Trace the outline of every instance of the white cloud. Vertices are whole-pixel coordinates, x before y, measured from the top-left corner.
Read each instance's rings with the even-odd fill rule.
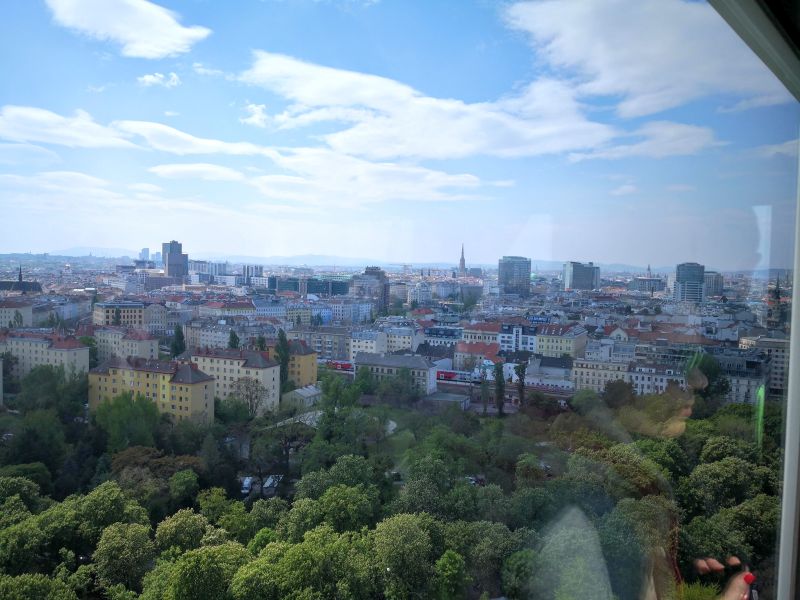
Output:
[[[778,144],[761,146],[756,149],[757,153],[763,157],[769,158],[780,155],[793,157],[798,155],[798,148],[800,145],[800,140],[794,139]]]
[[[166,76],[161,73],[157,72],[152,74],[146,74],[137,78],[138,83],[143,86],[148,87],[157,85],[169,88],[176,87],[182,83],[177,73],[171,72]]]
[[[474,193],[482,184],[478,178],[469,174],[452,174],[422,167],[387,163],[377,163],[323,149],[301,148],[276,152],[271,158],[281,172],[265,175],[247,175],[230,167],[209,163],[164,164],[151,167],[149,171],[164,178],[234,182],[238,181],[254,187],[264,197],[275,202],[315,206],[356,208],[364,205],[394,200],[413,201],[453,201],[479,198]]]
[[[154,149],[180,155],[205,154],[254,155],[275,156],[275,150],[247,142],[228,142],[205,138],[200,138],[163,124],[145,121],[118,121],[111,124],[114,128],[128,134],[140,136]]]
[[[605,159],[616,159],[632,157],[662,158],[670,156],[678,156],[693,155],[707,148],[720,145],[715,139],[713,131],[709,128],[664,121],[657,121],[644,124],[630,136],[644,139],[630,144],[621,144],[600,148],[587,153],[572,153],[569,158],[573,161],[596,158]]]
[[[241,181],[246,178],[242,173],[231,168],[219,165],[207,163],[193,163],[189,164],[167,164],[159,165],[149,168],[149,171],[161,177],[167,178],[182,179],[184,178],[211,181]]]
[[[268,121],[268,117],[266,113],[266,106],[262,104],[257,104],[249,103],[244,106],[245,110],[249,116],[238,119],[242,123],[262,128],[266,127]]]
[[[157,185],[149,183],[136,183],[128,186],[129,189],[139,192],[150,193],[158,193],[163,191],[163,188]]]
[[[636,185],[630,184],[623,184],[610,192],[611,195],[618,196],[627,195],[635,193],[639,191]]]
[[[18,142],[35,142],[55,144],[71,147],[96,148],[108,147],[125,148],[137,147],[117,130],[97,124],[87,112],[78,109],[72,117],[65,117],[47,110],[31,107],[7,105],[0,109],[0,138]]]
[[[166,110],[165,112],[164,110],[164,116],[169,117],[173,117],[178,116],[181,114],[179,112],[170,110]]]
[[[31,144],[7,143],[0,143],[0,165],[43,165],[58,162],[62,159],[54,152],[43,147]]]
[[[248,117],[239,120],[256,126],[280,129],[303,127],[322,122],[338,124],[338,129],[321,137],[330,148],[340,153],[380,160],[399,158],[432,159],[449,159],[480,155],[511,157],[569,153],[572,159],[640,156],[657,158],[698,153],[716,143],[712,129],[663,121],[647,123],[631,133],[588,119],[586,107],[579,102],[580,89],[570,82],[549,78],[536,79],[515,93],[491,102],[466,103],[459,100],[428,97],[402,83],[383,77],[311,64],[288,56],[255,51],[252,67],[240,75],[240,80],[281,95],[292,103],[279,114],[268,115],[263,105],[247,104]],[[626,145],[625,138],[639,138],[638,142]]]
[[[91,84],[87,86],[87,91],[94,93],[101,93],[105,91],[107,87],[106,85],[91,85]]]
[[[51,193],[57,195],[62,192],[69,192],[95,198],[108,198],[115,195],[108,189],[111,183],[100,178],[76,171],[51,171],[49,172],[41,172],[34,176],[30,176],[11,174],[0,174],[0,187]]]
[[[320,148],[302,148],[284,152],[273,159],[276,165],[293,174],[268,175],[252,178],[252,182],[264,196],[277,200],[287,200],[318,205],[355,206],[388,201],[450,201],[478,199],[474,192],[481,186],[480,178],[470,174],[452,174],[418,166],[381,162],[374,162]]]
[[[56,23],[96,39],[121,44],[123,56],[150,59],[160,59],[188,52],[194,44],[206,38],[211,32],[209,28],[198,26],[183,27],[178,21],[178,17],[174,12],[145,0],[120,0],[113,2],[106,0],[46,0]]]
[[[603,2],[564,2],[548,0],[539,2],[519,2],[508,7],[505,12],[506,23],[529,35],[538,59],[557,71],[567,71],[576,78],[581,95],[622,97],[616,109],[623,118],[650,115],[709,95],[730,94],[740,99],[739,109],[791,101],[791,97],[774,75],[755,56],[706,2],[650,0],[607,0]]]
[[[593,148],[609,141],[616,134],[612,126],[587,120],[569,85],[552,79],[539,80],[529,84],[522,92],[493,102],[467,103],[454,99],[442,99],[426,96],[406,85],[388,78],[312,64],[288,56],[256,51],[252,67],[238,76],[241,81],[265,88],[293,102],[283,113],[258,119],[259,124],[272,122],[276,128],[294,128],[321,122],[340,122],[343,128],[324,137],[331,148],[340,152],[376,159],[407,157],[446,159],[474,155],[529,156]]]
[[[205,67],[202,63],[198,62],[194,62],[192,66],[194,71],[198,74],[203,75],[217,76],[225,74],[222,70],[210,68]]]

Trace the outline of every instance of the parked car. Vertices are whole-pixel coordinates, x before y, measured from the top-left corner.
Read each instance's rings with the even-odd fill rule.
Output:
[[[283,480],[284,476],[280,474],[276,474],[274,475],[270,475],[266,477],[262,486],[262,495],[268,497],[273,496],[276,492],[279,484]]]

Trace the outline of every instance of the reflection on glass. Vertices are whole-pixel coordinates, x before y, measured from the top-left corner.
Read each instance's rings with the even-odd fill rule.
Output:
[[[707,3],[692,1],[441,3],[359,0],[180,3],[170,0],[50,0],[9,6],[0,25],[5,81],[0,104],[0,597],[77,599],[404,599],[685,600],[774,598],[787,389],[797,169],[798,104]]]

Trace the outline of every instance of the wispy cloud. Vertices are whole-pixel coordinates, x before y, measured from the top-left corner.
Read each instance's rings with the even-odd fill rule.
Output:
[[[633,194],[639,191],[637,186],[633,184],[623,184],[610,192],[611,195],[617,196],[628,195]]]
[[[40,166],[60,162],[60,156],[52,151],[37,145],[24,143],[0,143],[0,165],[5,165],[26,166],[35,165]]]
[[[798,156],[798,148],[800,145],[800,140],[794,139],[778,144],[760,146],[756,150],[759,155],[763,157],[769,158],[777,156]]]
[[[623,117],[635,117],[653,114],[708,96],[726,93],[740,98],[739,109],[788,102],[792,99],[778,80],[737,37],[710,5],[704,2],[649,0],[609,0],[602,2],[565,2],[547,0],[539,2],[520,2],[509,5],[504,14],[508,25],[529,35],[538,59],[574,80],[582,96],[620,97],[616,112]]]
[[[321,207],[356,207],[396,200],[426,202],[472,200],[482,197],[476,194],[483,184],[478,177],[468,174],[452,174],[428,168],[390,163],[377,163],[323,149],[296,148],[278,151],[271,157],[274,165],[282,172],[265,175],[247,175],[230,167],[209,163],[192,163],[164,164],[151,167],[149,171],[163,178],[244,183],[256,189],[265,198],[280,202],[288,202]]]
[[[609,141],[615,134],[613,127],[587,119],[568,85],[546,78],[532,82],[519,93],[494,102],[476,103],[426,96],[406,84],[384,77],[312,64],[289,56],[256,51],[252,66],[238,77],[241,81],[264,88],[293,102],[283,113],[257,118],[257,125],[268,122],[277,128],[297,128],[323,122],[340,123],[342,129],[323,137],[331,149],[341,152],[379,160],[400,157],[447,159],[476,155],[513,156],[530,156],[593,148]]]
[[[148,169],[151,172],[161,177],[177,179],[190,179],[212,181],[242,181],[246,177],[240,172],[228,167],[209,163],[193,163],[191,164],[164,164],[155,166]]]
[[[171,72],[166,76],[161,73],[157,72],[152,74],[146,74],[137,78],[137,82],[141,85],[146,87],[155,86],[162,86],[168,88],[174,88],[181,84],[180,78],[176,73]]]
[[[249,114],[242,122],[262,127],[281,129],[305,127],[324,122],[338,129],[321,137],[331,149],[342,153],[380,160],[397,158],[426,159],[449,159],[480,155],[518,157],[568,153],[573,161],[588,158],[618,158],[630,156],[663,157],[697,153],[717,143],[710,128],[660,121],[646,123],[633,132],[589,119],[585,106],[579,100],[580,90],[572,82],[551,78],[538,78],[514,93],[491,102],[467,103],[460,100],[429,97],[402,83],[387,78],[308,63],[288,56],[256,51],[251,68],[238,76],[241,81],[262,87],[293,102],[280,113],[269,115],[263,105],[249,104],[246,108]],[[630,137],[639,138],[637,143],[624,143]]]
[[[47,110],[31,107],[7,105],[0,109],[0,138],[17,142],[35,142],[53,144],[71,147],[96,148],[132,148],[137,147],[119,131],[96,123],[86,111],[76,110],[73,116],[62,116]]]
[[[596,149],[587,153],[572,153],[569,160],[576,161],[587,159],[617,159],[633,157],[663,158],[670,156],[682,156],[695,154],[705,149],[722,144],[716,140],[713,132],[710,128],[663,121],[647,123],[630,135],[642,140],[628,144],[618,144]]]
[[[164,124],[146,121],[116,121],[112,125],[115,129],[132,136],[138,136],[144,139],[149,146],[154,149],[179,155],[208,154],[222,154],[246,156],[251,155],[273,156],[276,152],[272,149],[247,142],[231,142],[194,136]]]
[[[225,74],[222,70],[217,69],[209,68],[203,65],[203,63],[198,62],[194,62],[192,66],[195,73],[202,75],[217,76]]]
[[[164,190],[159,186],[154,184],[141,182],[129,185],[128,188],[134,191],[148,193],[158,193]]]
[[[211,33],[210,29],[200,26],[183,27],[174,12],[146,0],[124,0],[117,2],[109,2],[105,0],[46,0],[56,23],[95,39],[112,41],[120,45],[122,55],[128,57],[158,59],[174,56],[188,52],[194,44],[204,39]]]

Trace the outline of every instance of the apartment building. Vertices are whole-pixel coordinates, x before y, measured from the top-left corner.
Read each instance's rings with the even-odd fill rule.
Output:
[[[235,389],[235,385],[241,378],[251,378],[260,383],[267,390],[259,412],[263,413],[277,408],[280,400],[280,368],[278,363],[268,358],[268,353],[249,350],[238,350],[223,348],[203,348],[191,352],[187,352],[188,358],[204,372],[209,374],[214,379],[213,396],[220,398],[227,398]]]
[[[497,335],[497,341],[502,351],[509,352],[513,352],[524,351],[536,353],[538,347],[535,327],[516,324],[502,324]]]
[[[574,359],[572,367],[572,378],[575,384],[575,390],[591,390],[599,393],[603,391],[608,382],[617,380],[628,381],[628,371],[630,363],[605,360]]]
[[[278,332],[276,327],[269,323],[253,322],[239,318],[233,318],[221,323],[217,320],[211,319],[195,319],[186,323],[183,328],[187,349],[227,347],[231,330],[237,335],[243,348],[255,344],[255,340],[260,336],[266,339],[272,339],[277,337]]]
[[[576,390],[591,390],[599,393],[603,392],[607,383],[619,380],[631,384],[635,393],[641,395],[663,393],[669,385],[674,384],[685,390],[686,382],[683,371],[680,367],[673,365],[660,365],[652,363],[625,362],[576,359],[572,366],[572,377]]]
[[[385,379],[397,377],[402,369],[407,369],[410,373],[418,392],[423,395],[429,395],[436,392],[436,367],[434,363],[422,356],[363,353],[356,354],[355,361],[355,370],[365,366],[370,372],[375,380],[379,382]]]
[[[500,351],[500,347],[498,343],[475,342],[467,342],[463,341],[456,344],[454,353],[453,366],[455,370],[464,371],[471,371],[477,366],[482,365],[485,360],[489,360],[495,363],[503,361],[497,356]]]
[[[289,340],[290,356],[288,367],[288,379],[293,382],[296,387],[300,388],[315,385],[318,379],[318,366],[317,353],[306,345],[303,341],[297,340]],[[279,361],[275,352],[275,340],[267,343],[266,351],[268,359],[277,362]]]
[[[144,302],[122,301],[114,301],[110,302],[99,302],[94,305],[92,316],[92,324],[100,326],[121,326],[129,328],[144,328],[145,324],[144,312],[145,306]]]
[[[463,339],[463,328],[452,326],[433,326],[424,328],[424,342],[434,346],[453,346],[459,341]]]
[[[198,315],[201,317],[210,317],[217,318],[237,316],[253,317],[256,316],[256,309],[252,301],[227,302],[216,302],[208,302],[198,307]]]
[[[548,324],[538,326],[536,330],[536,352],[544,356],[557,357],[567,355],[574,359],[582,357],[586,347],[588,336],[586,329],[580,325],[568,325]]]
[[[671,365],[662,365],[642,363],[635,363],[630,365],[627,375],[627,380],[632,386],[634,391],[637,395],[656,394],[664,393],[669,385],[676,385],[682,389],[686,389],[686,381],[684,375],[683,370]]]
[[[172,361],[162,361],[139,358],[124,358],[114,357],[89,372],[89,409],[94,412],[102,402],[106,402],[121,393],[128,392],[148,398],[154,402],[159,412],[169,414],[176,420],[191,420],[198,423],[209,424],[214,421],[214,378],[200,370],[197,365]]]
[[[12,299],[14,300],[0,300],[0,327],[33,327],[33,303],[27,301]]]
[[[135,301],[111,301],[109,302],[99,302],[95,304],[92,313],[92,323],[97,326],[119,326],[132,329],[143,329],[154,335],[163,335],[167,330],[167,308],[161,303],[147,303]]]
[[[350,361],[355,360],[355,356],[360,352],[373,353],[385,353],[388,351],[387,334],[381,331],[366,330],[364,331],[356,331],[351,334],[350,347]]]
[[[716,359],[720,366],[722,374],[728,379],[730,386],[729,392],[725,399],[726,403],[753,403],[758,399],[760,390],[767,391],[770,383],[771,357],[767,352],[756,347],[747,349],[714,347],[705,350]]]
[[[382,330],[386,335],[387,351],[390,352],[404,351],[415,352],[420,343],[424,340],[424,335],[413,326],[407,326],[403,327],[387,327]]]
[[[501,324],[496,322],[479,322],[464,326],[463,333],[463,339],[467,342],[494,343],[498,343],[498,335],[500,332]]]
[[[128,329],[120,327],[102,327],[95,329],[94,333],[98,354],[98,360],[102,362],[114,357],[125,358],[129,356],[149,359],[153,360],[158,359],[159,354],[158,345],[158,338],[144,330]]]
[[[52,333],[48,330],[37,331],[13,330],[0,330],[0,353],[8,352],[17,359],[13,372],[16,377],[24,377],[35,367],[43,365],[59,366],[64,368],[65,373],[86,373],[89,369],[89,348],[85,346],[73,336],[64,336]]]
[[[340,360],[344,361],[351,360],[350,353],[350,346],[352,329],[348,327],[336,326],[306,327],[301,326],[287,332],[287,339],[292,340],[301,340],[311,349],[317,353],[319,359],[326,360]]]
[[[739,340],[739,348],[745,349],[756,348],[766,353],[770,358],[771,363],[768,390],[771,397],[777,399],[783,399],[788,391],[789,356],[789,339],[760,336],[756,337],[744,337]]]

